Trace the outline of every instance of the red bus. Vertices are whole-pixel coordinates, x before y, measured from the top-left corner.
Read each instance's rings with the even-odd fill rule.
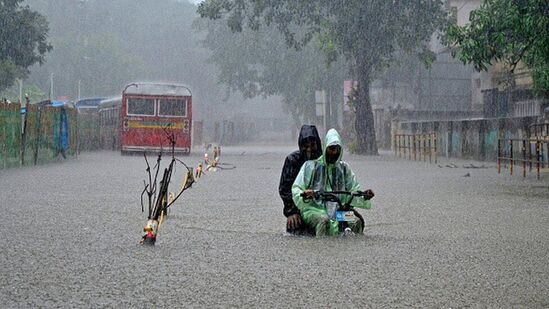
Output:
[[[158,151],[162,149],[166,152],[171,150],[170,136],[175,137],[175,152],[189,155],[191,147],[192,103],[192,95],[190,89],[182,85],[174,84],[150,83],[133,83],[126,86],[122,94],[120,113],[120,148],[122,153],[137,152],[147,152]]]

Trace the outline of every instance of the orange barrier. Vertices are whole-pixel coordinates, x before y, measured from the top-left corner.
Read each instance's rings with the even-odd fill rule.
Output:
[[[393,137],[393,145],[395,156],[402,157],[412,160],[427,161],[427,157],[429,159],[429,163],[432,163],[433,159],[436,164],[438,162],[437,145],[437,133],[427,133],[425,134],[395,134]]]
[[[506,139],[498,139],[498,155],[497,157],[498,173],[501,173],[502,164],[507,165],[509,162],[509,170],[511,175],[513,175],[513,166],[520,164],[522,167],[522,174],[525,178],[527,169],[531,172],[534,167],[536,171],[537,179],[540,179],[541,170],[547,166],[549,167],[549,162],[547,156],[549,152],[549,140],[545,139],[532,138],[526,139],[515,139],[510,138]]]

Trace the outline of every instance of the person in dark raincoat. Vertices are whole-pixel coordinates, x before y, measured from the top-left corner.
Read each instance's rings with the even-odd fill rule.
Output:
[[[314,125],[303,125],[300,131],[298,141],[299,150],[293,152],[287,156],[282,170],[279,187],[279,193],[284,205],[283,213],[287,218],[287,232],[295,234],[314,234],[302,221],[300,212],[293,201],[292,194],[292,185],[302,166],[308,160],[316,160],[322,153],[321,141],[317,129]]]
[[[319,200],[311,199],[314,191],[322,191],[326,192],[337,191],[346,191],[355,192],[360,191],[360,186],[355,175],[347,163],[342,160],[343,154],[343,147],[340,135],[335,129],[330,129],[326,135],[323,154],[317,159],[312,161],[308,161],[303,165],[292,186],[293,200],[300,212],[301,218],[306,225],[314,229],[317,236],[333,236],[339,234],[338,223],[328,212],[326,202]],[[371,204],[370,199],[375,196],[372,190],[365,190],[366,197],[356,197],[352,200],[351,207],[367,209],[371,208]],[[350,230],[356,234],[362,234],[363,230],[363,224],[361,219],[349,224]],[[343,195],[339,197],[343,203],[349,202],[350,196]],[[307,195],[308,199],[303,199],[302,194]]]

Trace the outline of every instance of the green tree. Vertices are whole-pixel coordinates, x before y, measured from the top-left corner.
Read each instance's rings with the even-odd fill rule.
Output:
[[[32,102],[37,102],[49,99],[48,98],[48,94],[44,93],[39,87],[33,84],[28,85],[24,83],[22,91],[23,96],[27,95],[31,98]],[[17,84],[0,92],[0,100],[5,99],[9,100],[12,102],[19,102],[19,88]]]
[[[119,94],[125,84],[136,81],[160,81],[185,83],[193,90],[195,107],[216,103],[223,94],[215,84],[215,67],[206,62],[210,52],[199,44],[203,36],[192,29],[192,22],[197,17],[196,6],[186,1],[174,0],[155,1],[147,0],[88,0],[84,1],[66,0],[27,0],[31,7],[45,15],[50,22],[52,43],[55,47],[54,51],[48,54],[45,64],[39,68],[34,68],[29,82],[35,83],[44,89],[49,89],[50,73],[54,74],[54,94],[76,97],[78,81],[81,80],[81,96],[102,96]]]
[[[29,73],[29,67],[36,63],[43,63],[45,54],[53,48],[47,43],[48,24],[45,18],[41,15],[33,11],[27,6],[21,6],[22,0],[0,0],[0,91],[12,86],[16,78],[25,78]]]
[[[344,76],[344,70],[339,66],[333,65],[328,68],[325,64],[325,58],[319,49],[317,41],[311,42],[298,51],[287,47],[284,41],[284,36],[273,26],[265,27],[254,31],[245,26],[240,33],[235,33],[229,30],[225,20],[212,20],[201,19],[196,22],[197,28],[207,32],[203,43],[211,52],[210,61],[214,63],[219,70],[218,80],[227,86],[229,91],[240,91],[245,98],[276,95],[282,96],[285,108],[293,117],[294,124],[298,129],[303,122],[314,122],[315,116],[314,89],[325,89],[338,94],[342,92],[342,80]]]
[[[549,92],[549,2],[545,0],[486,0],[479,9],[472,11],[470,17],[470,22],[464,26],[451,26],[448,30],[445,37],[449,45],[456,45],[457,57],[465,63],[472,63],[477,70],[486,70],[494,61],[505,63],[512,74],[521,60],[531,69],[534,82],[534,88],[543,92]]]
[[[443,25],[445,14],[442,9],[442,2],[429,0],[407,1],[365,0],[322,0],[306,1],[284,0],[208,0],[199,5],[199,12],[202,17],[217,19],[227,14],[228,26],[235,31],[241,31],[245,22],[253,29],[259,29],[262,24],[275,24],[284,35],[287,43],[299,49],[316,36],[320,39],[322,48],[330,61],[334,61],[340,54],[344,56],[352,77],[358,81],[357,98],[355,105],[355,128],[357,139],[356,152],[362,154],[377,154],[373,115],[369,94],[370,83],[393,59],[396,49],[411,53],[417,53],[424,61],[432,61],[433,55],[428,50],[427,45],[434,31]]]
[[[81,87],[81,97],[108,95],[119,92],[122,87],[145,70],[143,64],[139,58],[127,52],[119,38],[115,36],[102,33],[97,35],[90,35],[86,37],[85,43],[79,45],[73,38],[64,36],[51,38],[56,49],[46,57],[46,63],[39,68],[34,69],[29,81],[37,83],[44,89],[49,89],[50,75],[53,72],[54,90],[54,96],[65,95],[76,97],[79,83]]]

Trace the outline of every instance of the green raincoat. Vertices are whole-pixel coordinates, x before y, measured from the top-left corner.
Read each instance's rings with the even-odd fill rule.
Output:
[[[360,186],[356,179],[355,175],[346,162],[342,161],[343,151],[343,147],[339,133],[334,129],[330,129],[327,133],[323,151],[323,155],[316,160],[312,160],[305,162],[292,186],[292,193],[295,204],[300,211],[303,221],[310,226],[315,228],[316,236],[327,235],[338,235],[338,222],[334,220],[330,220],[327,212],[325,202],[313,199],[305,201],[300,195],[306,190],[309,189],[328,192],[333,191],[348,191],[355,192],[360,190]],[[337,145],[341,146],[341,152],[339,158],[333,165],[326,162],[326,152],[327,146]],[[351,203],[352,207],[367,209],[371,208],[371,202],[360,197],[355,197]],[[350,225],[351,229],[356,233],[362,231],[361,223],[358,221]],[[339,197],[343,203],[347,202],[351,197],[347,195],[340,195]]]

